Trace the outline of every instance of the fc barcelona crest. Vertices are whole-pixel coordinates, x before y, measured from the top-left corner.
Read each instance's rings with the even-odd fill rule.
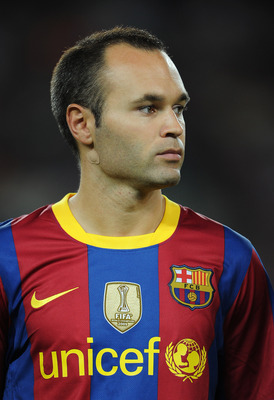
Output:
[[[110,325],[121,333],[126,332],[137,324],[141,318],[142,312],[142,307],[141,290],[140,285],[135,283],[123,282],[109,282],[105,284],[104,305],[104,315],[106,319],[110,324]]]
[[[170,268],[172,273],[172,278],[169,284],[171,294],[174,299],[179,303],[190,308],[192,310],[199,308],[204,308],[208,306],[212,301],[213,295],[215,291],[212,285],[212,281],[213,271],[209,269],[205,269],[200,267],[193,268],[185,265],[181,266],[172,265]]]

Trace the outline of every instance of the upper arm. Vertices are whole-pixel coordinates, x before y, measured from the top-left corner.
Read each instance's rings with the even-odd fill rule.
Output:
[[[274,341],[272,291],[271,286],[266,273],[255,250],[253,249],[250,263],[243,281],[237,296],[225,318],[224,325],[225,365],[225,391],[228,399],[241,398],[247,398],[251,400],[268,400],[274,396],[273,379],[273,372],[274,368],[273,363],[274,356],[273,351],[273,345]]]

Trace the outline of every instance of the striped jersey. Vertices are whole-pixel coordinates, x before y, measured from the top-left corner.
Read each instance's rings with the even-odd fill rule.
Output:
[[[3,222],[0,228],[0,375],[2,399],[48,399],[96,400],[103,399],[130,400],[208,400],[224,399],[269,400],[273,398],[273,303],[270,283],[257,253],[249,241],[229,228],[167,199],[164,217],[156,231],[147,235],[124,237],[108,237],[86,233],[74,218],[69,208],[69,195],[54,205],[40,208],[29,215]]]

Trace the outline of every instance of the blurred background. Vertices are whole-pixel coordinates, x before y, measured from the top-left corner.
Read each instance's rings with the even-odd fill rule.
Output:
[[[75,41],[97,30],[109,28],[115,25],[130,25],[147,29],[161,38],[169,46],[169,52],[180,71],[186,87],[191,97],[191,104],[185,115],[187,127],[187,141],[186,156],[180,185],[164,192],[172,199],[229,226],[250,239],[259,253],[271,279],[274,284],[274,210],[274,76],[273,15],[270,3],[235,0],[227,1],[144,1],[102,0],[88,1],[83,0],[79,3],[39,3],[39,7],[29,6],[25,3],[2,6],[0,16],[1,57],[0,62],[0,104],[1,126],[0,163],[0,220],[18,216],[46,204],[56,202],[68,192],[77,191],[79,174],[76,163],[68,147],[60,136],[50,108],[49,85],[52,71],[63,50],[73,45]]]

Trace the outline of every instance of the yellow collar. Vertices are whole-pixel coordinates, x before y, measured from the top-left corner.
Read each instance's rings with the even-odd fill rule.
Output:
[[[74,194],[67,194],[63,199],[52,206],[52,209],[57,220],[64,231],[74,239],[83,243],[97,247],[113,249],[134,249],[152,246],[165,241],[174,233],[177,227],[180,215],[180,209],[179,205],[171,201],[164,196],[166,201],[166,206],[164,216],[160,224],[155,232],[143,235],[135,236],[117,237],[103,236],[85,232],[84,230],[74,217],[68,205],[68,199]]]

